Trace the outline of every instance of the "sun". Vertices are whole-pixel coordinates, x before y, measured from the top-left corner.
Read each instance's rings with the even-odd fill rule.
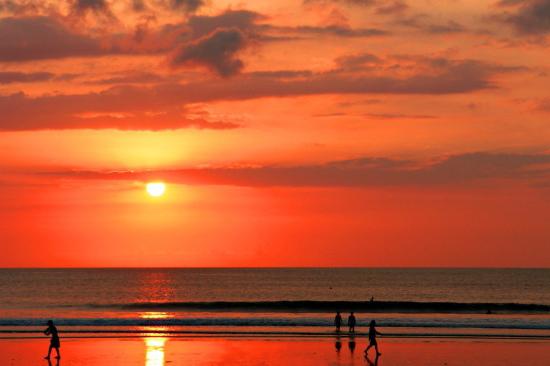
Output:
[[[149,195],[153,197],[158,197],[162,196],[165,192],[166,188],[166,185],[162,182],[150,182],[146,184],[146,190]]]

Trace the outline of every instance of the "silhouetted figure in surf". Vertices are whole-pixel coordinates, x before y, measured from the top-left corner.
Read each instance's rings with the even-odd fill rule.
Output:
[[[377,331],[375,327],[377,325],[376,324],[375,320],[371,320],[370,324],[369,325],[369,331],[368,335],[369,341],[369,345],[365,350],[365,356],[369,355],[368,354],[369,349],[374,346],[376,351],[376,357],[380,356],[381,354],[379,351],[376,338],[377,335],[382,335],[381,333]]]
[[[337,312],[336,317],[335,315],[334,323],[336,330],[336,332],[340,332],[340,330],[342,323],[342,317],[340,313],[341,312]]]
[[[351,312],[348,318],[348,324],[350,334],[355,332],[356,318],[354,314],[354,312]]]
[[[55,348],[57,354],[56,358],[61,359],[59,347],[60,349],[60,340],[58,335],[58,331],[54,324],[52,320],[49,320],[47,323],[48,327],[44,332],[45,335],[51,335],[50,345],[49,347],[47,356],[44,358],[49,360],[51,354],[52,348]]]

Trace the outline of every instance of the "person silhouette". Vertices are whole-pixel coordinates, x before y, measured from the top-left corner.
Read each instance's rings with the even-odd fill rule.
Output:
[[[369,355],[368,354],[369,349],[374,346],[376,351],[376,357],[380,356],[381,354],[379,351],[376,338],[377,335],[382,335],[381,333],[377,331],[375,327],[377,325],[376,324],[375,320],[371,320],[370,324],[369,325],[369,331],[368,335],[369,341],[369,345],[365,350],[365,356]]]
[[[51,335],[50,345],[48,350],[48,354],[44,358],[49,360],[51,354],[52,348],[55,348],[57,354],[56,358],[61,359],[59,347],[60,349],[60,341],[57,328],[55,326],[52,320],[48,320],[47,324],[48,326],[44,332],[45,335]]]
[[[354,312],[351,312],[348,318],[348,324],[350,334],[355,332],[356,318],[354,315]]]
[[[336,329],[336,332],[340,332],[340,330],[342,323],[342,317],[339,311],[338,311],[336,315],[334,320],[334,324]]]

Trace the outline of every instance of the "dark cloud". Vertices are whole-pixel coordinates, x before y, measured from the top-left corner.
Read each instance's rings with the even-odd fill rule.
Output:
[[[376,4],[382,0],[303,0],[303,4],[307,5],[312,4],[331,4],[338,3],[350,5],[361,6],[372,6]]]
[[[380,36],[389,34],[387,31],[374,28],[360,28],[358,29],[345,26],[335,25],[329,25],[327,26],[308,26],[286,27],[273,27],[272,29],[276,31],[293,33],[298,36],[311,35],[324,35],[353,38],[360,37],[367,37]]]
[[[171,65],[175,67],[192,65],[191,66],[197,65],[207,67],[223,77],[227,77],[237,74],[244,66],[243,62],[237,57],[239,52],[248,46],[249,41],[244,33],[236,28],[219,28],[211,33],[192,42],[183,45],[173,53],[171,60]]]
[[[422,32],[432,34],[442,34],[461,33],[468,30],[461,24],[453,20],[448,20],[443,22],[439,21],[434,21],[431,17],[426,14],[419,14],[408,17],[402,18],[398,18],[395,22],[395,24],[415,29]]]
[[[336,63],[342,68],[348,70],[354,70],[361,69],[369,67],[373,67],[383,62],[379,57],[373,54],[369,53],[362,53],[360,54],[350,55],[342,57],[336,59]]]
[[[122,172],[99,172],[73,171],[53,173],[64,177],[91,179],[138,180],[163,179],[172,183],[229,185],[259,187],[272,186],[333,186],[356,187],[389,186],[462,185],[470,183],[503,179],[521,181],[536,185],[548,183],[550,178],[550,154],[516,154],[477,152],[450,156],[433,163],[425,163],[369,157],[358,159],[339,161],[317,165],[306,165],[289,167],[275,166],[253,167],[211,168],[196,168],[173,170],[138,172],[134,171]]]
[[[127,72],[122,74],[118,74],[98,79],[91,80],[86,82],[86,84],[102,84],[106,85],[121,84],[150,84],[168,82],[170,78],[173,81],[178,78],[173,77],[169,78],[155,73],[149,72],[143,72],[139,71],[137,72]]]
[[[378,119],[433,119],[437,118],[437,116],[431,115],[412,115],[408,114],[388,113],[369,113],[364,115],[366,116],[366,117]]]
[[[137,12],[142,12],[148,9],[148,8],[145,3],[144,0],[132,0],[131,3],[131,9]]]
[[[109,7],[106,1],[104,0],[74,0],[73,5],[74,9],[77,11],[82,12],[91,11],[98,12],[102,12],[109,11]]]
[[[409,6],[403,1],[399,0],[394,1],[382,4],[376,8],[376,12],[377,14],[386,15],[390,15],[401,14],[408,10]]]
[[[428,32],[428,33],[437,34],[462,33],[461,32],[466,32],[466,28],[458,22],[450,20],[445,23],[440,23],[438,24],[434,23],[425,25],[424,30]]]
[[[28,0],[0,0],[0,12],[2,12],[18,16],[31,14],[34,15],[46,12],[49,6],[44,1]]]
[[[311,70],[278,70],[276,71],[259,71],[248,73],[248,76],[252,77],[265,78],[289,79],[293,79],[309,77],[313,76],[314,74]]]
[[[98,41],[87,36],[78,34],[74,32],[55,19],[50,17],[37,16],[20,18],[9,17],[0,19],[0,61],[22,61],[69,57],[78,56],[97,56],[108,52],[103,49]]]
[[[266,17],[258,13],[245,10],[229,10],[215,16],[192,16],[189,20],[187,24],[194,38],[203,36],[212,32],[220,28],[236,28],[245,33],[248,37],[260,40],[284,40],[299,39],[305,37],[323,35],[343,37],[366,37],[379,36],[389,34],[386,31],[374,28],[353,28],[341,25],[312,26],[308,25],[289,27],[291,26],[276,26],[271,24],[265,23]]]
[[[283,97],[303,95],[342,94],[431,94],[435,95],[471,92],[496,86],[490,80],[498,73],[514,71],[516,69],[470,60],[420,59],[416,56],[407,61],[422,62],[420,70],[408,77],[382,76],[337,70],[318,74],[301,71],[282,71],[271,73],[254,73],[237,75],[233,78],[215,79],[185,83],[163,83],[150,86],[124,85],[110,88],[102,92],[77,95],[49,95],[32,98],[23,94],[0,95],[0,109],[2,113],[0,130],[85,128],[164,129],[176,128],[188,125],[180,110],[183,105],[224,100],[242,100],[266,97]],[[221,73],[235,72],[236,68],[230,64],[213,64],[209,67],[218,67]],[[157,76],[145,74],[140,76],[148,78]],[[202,56],[195,59],[204,62]]]
[[[499,17],[499,19],[513,26],[518,32],[536,35],[550,33],[550,0],[525,0],[521,1],[511,0],[502,0],[498,3],[501,7],[508,8],[507,12]]]
[[[196,117],[198,113],[192,113],[192,118],[181,106],[183,101],[176,93],[182,90],[171,87],[161,88],[140,88],[128,86],[114,87],[104,92],[76,95],[51,95],[33,98],[21,93],[9,95],[0,96],[0,110],[2,110],[2,119],[0,119],[0,129],[5,131],[57,129],[109,129],[132,130],[163,130],[184,128],[219,129],[228,129],[241,127],[233,122],[211,119],[204,116]]]
[[[0,84],[20,83],[24,83],[45,81],[52,80],[55,76],[54,74],[46,72],[23,73],[21,72],[0,72]]]
[[[343,26],[313,26],[283,27],[262,23],[265,18],[261,14],[245,10],[237,11],[229,10],[215,16],[191,16],[186,22],[153,27],[154,21],[148,18],[135,26],[133,32],[126,31],[101,33],[94,28],[80,27],[68,17],[58,16],[33,16],[0,18],[0,62],[40,60],[73,57],[94,57],[121,54],[149,54],[168,53],[175,65],[196,63],[206,65],[223,75],[231,74],[242,68],[242,63],[236,56],[239,50],[251,42],[276,41],[298,39],[306,37],[325,35],[343,37],[366,37],[383,35],[387,33],[377,29],[356,29]],[[105,1],[93,0],[83,0],[72,3],[78,14],[101,13],[108,25],[114,19]],[[169,53],[177,47],[178,53]],[[215,56],[221,56],[221,60],[217,61]],[[213,47],[219,47],[218,52]]]
[[[259,33],[262,29],[257,23],[264,18],[261,14],[255,12],[244,10],[228,10],[220,14],[213,16],[203,16],[195,15],[190,17],[186,25],[189,29],[191,33],[191,37],[194,39],[202,37],[215,31],[220,28],[230,29],[235,28],[246,34],[250,35]]]
[[[178,10],[182,10],[185,12],[193,12],[197,11],[200,7],[204,5],[204,1],[202,0],[167,0],[167,4],[171,9]]]
[[[174,35],[161,32],[153,32],[153,34],[142,34],[148,32],[144,31],[139,34],[114,33],[101,35],[96,38],[89,35],[81,33],[65,24],[59,18],[42,16],[30,16],[28,17],[10,17],[0,18],[0,62],[10,62],[65,58],[72,57],[95,57],[122,54],[152,54],[165,52],[174,47]]]

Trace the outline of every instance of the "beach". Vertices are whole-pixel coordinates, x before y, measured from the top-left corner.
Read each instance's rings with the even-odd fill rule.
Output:
[[[50,341],[43,333],[49,319],[58,328],[61,341],[62,365],[146,365],[365,365],[376,364],[374,349],[367,360],[363,357],[370,322],[374,319],[381,334],[379,341],[381,355],[377,365],[541,365],[547,365],[550,354],[550,274],[549,270],[379,269],[17,269],[0,269],[0,365],[49,365],[44,358]],[[355,311],[357,323],[355,335],[348,334],[348,316]],[[336,311],[340,311],[343,319],[341,332],[336,334],[334,322]]]
[[[497,366],[514,365],[547,366],[550,353],[550,340],[456,339],[432,338],[428,339],[396,338],[381,338],[380,343],[382,354],[376,363],[373,350],[367,360],[362,353],[366,345],[365,338],[355,339],[355,350],[347,337],[336,338],[332,337],[313,338],[309,337],[195,337],[134,337],[68,338],[62,339],[62,358],[58,365],[69,366],[141,365],[148,366],[179,365],[240,365],[244,366],[269,365],[365,365],[404,366],[408,365],[439,366],[444,365]],[[47,339],[28,338],[4,339],[0,340],[0,364],[24,366],[49,365],[43,358],[49,344]],[[51,364],[57,366],[57,360],[52,357]]]

